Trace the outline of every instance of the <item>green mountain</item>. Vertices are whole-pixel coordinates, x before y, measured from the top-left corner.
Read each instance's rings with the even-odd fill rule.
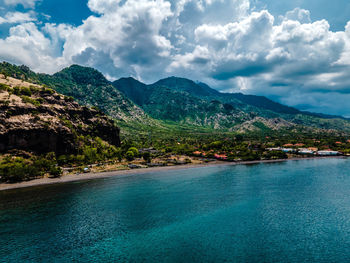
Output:
[[[80,104],[97,107],[117,121],[118,125],[122,127],[122,131],[130,133],[155,131],[162,130],[166,132],[181,131],[199,132],[203,131],[208,132],[212,131],[223,132],[257,132],[261,131],[268,132],[274,131],[289,132],[303,132],[314,133],[325,132],[350,133],[350,121],[340,117],[304,112],[297,109],[280,104],[262,96],[246,95],[239,93],[221,93],[203,83],[197,83],[188,79],[173,77],[166,78],[149,85],[140,82],[132,78],[122,78],[112,83],[105,78],[101,73],[94,69],[75,65],[70,66],[55,74],[51,75],[35,73],[25,66],[15,66],[5,62],[0,64],[0,72],[6,75],[12,76],[35,83],[44,84],[67,96],[73,96]]]
[[[96,107],[116,120],[119,126],[124,127],[123,132],[127,129],[132,129],[145,126],[156,127],[161,126],[158,122],[148,116],[145,112],[118,90],[99,72],[95,69],[73,65],[53,75],[35,73],[25,66],[17,66],[4,62],[0,64],[0,72],[6,76],[10,76],[34,83],[43,84],[51,88],[64,95],[73,97],[78,103],[92,107]]]
[[[310,131],[329,130],[350,131],[350,122],[340,117],[304,112],[294,108],[280,104],[262,96],[246,95],[239,93],[221,93],[211,88],[207,85],[203,83],[197,83],[187,79],[171,77],[159,81],[150,85],[146,85],[138,81],[131,78],[126,79],[122,78],[112,83],[114,86],[123,93],[153,118],[165,121],[173,121],[177,123],[210,128],[218,130],[241,131],[275,130],[284,129],[294,130],[299,128]]]
[[[74,65],[51,76],[46,76],[48,79],[41,79],[44,83],[49,85],[56,89],[57,91],[66,95],[74,97],[79,103],[86,105],[98,107],[98,108],[118,121],[147,123],[152,121],[143,111],[133,103],[119,91],[112,86],[111,84],[101,73],[94,69],[90,68],[86,68],[76,65]]]

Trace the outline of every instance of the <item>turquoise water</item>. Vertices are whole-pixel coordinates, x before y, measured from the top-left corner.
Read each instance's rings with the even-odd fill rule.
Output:
[[[293,161],[279,163],[242,166],[223,166],[151,173],[133,176],[103,179],[74,183],[0,192],[0,262],[350,262],[350,159],[330,159]]]

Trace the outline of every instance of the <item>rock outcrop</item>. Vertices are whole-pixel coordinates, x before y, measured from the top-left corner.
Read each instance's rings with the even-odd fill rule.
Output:
[[[17,149],[38,153],[53,152],[59,155],[73,153],[77,151],[78,147],[76,140],[78,136],[84,136],[99,137],[110,144],[120,146],[119,128],[115,126],[114,122],[99,110],[81,106],[71,98],[62,95],[51,89],[12,78],[0,75],[0,152],[6,152]]]

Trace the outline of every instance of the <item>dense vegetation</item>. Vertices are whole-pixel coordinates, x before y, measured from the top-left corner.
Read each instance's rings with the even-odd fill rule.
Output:
[[[132,78],[123,78],[111,83],[97,70],[76,65],[72,66],[52,75],[34,73],[24,66],[15,66],[5,62],[0,64],[0,73],[46,85],[67,96],[73,97],[83,105],[93,106],[97,107],[110,116],[117,120],[119,126],[124,127],[123,131],[157,128],[161,129],[166,128],[168,122],[175,122],[178,126],[188,125],[194,130],[209,129],[214,130],[240,132],[281,130],[289,127],[291,131],[295,127],[312,131],[316,129],[327,130],[334,130],[338,132],[350,132],[350,122],[340,117],[304,112],[272,101],[262,96],[245,95],[238,93],[221,93],[202,83],[197,83],[187,79],[172,77],[164,79],[150,85],[146,85]]]
[[[4,62],[0,64],[0,73],[36,84],[40,84],[40,89],[36,86],[10,86],[0,83],[0,93],[7,94],[0,103],[4,118],[13,118],[24,113],[30,120],[27,125],[33,125],[32,129],[53,130],[46,116],[49,111],[51,115],[57,115],[57,127],[68,132],[62,137],[70,139],[71,146],[68,151],[54,150],[16,149],[3,155],[0,159],[0,181],[13,182],[28,180],[46,175],[53,177],[58,176],[62,173],[61,167],[75,167],[80,171],[91,165],[107,163],[113,164],[139,162],[146,164],[163,161],[169,162],[181,155],[208,161],[215,159],[230,161],[240,161],[274,159],[283,159],[291,156],[279,151],[269,149],[287,144],[300,145],[313,148],[338,150],[346,154],[350,153],[350,145],[348,139],[350,124],[348,120],[331,116],[302,112],[296,109],[279,104],[264,97],[221,93],[202,83],[197,83],[190,80],[172,77],[147,85],[132,78],[124,78],[111,83],[99,72],[93,69],[74,65],[53,75],[37,74],[24,66],[15,66]],[[110,132],[106,132],[106,126],[99,127],[97,118],[104,118],[105,113],[112,117],[122,130],[122,145],[108,142]],[[86,107],[73,110],[78,105],[75,101],[83,105],[95,107],[90,110]],[[17,98],[27,106],[19,109]],[[81,115],[89,116],[86,120]]]
[[[80,106],[72,97],[64,96],[47,87],[7,77],[1,76],[0,83],[0,182],[13,182],[28,180],[46,175],[53,177],[61,175],[62,171],[58,165],[94,163],[117,157],[120,144],[119,129],[112,120],[99,110]]]
[[[57,177],[62,174],[62,170],[59,166],[58,168],[55,154],[52,152],[45,155],[39,156],[34,156],[25,158],[21,157],[8,155],[3,158],[0,162],[0,182],[4,182],[13,183],[38,178],[43,176],[48,173],[50,177]]]
[[[213,130],[246,132],[249,131],[263,131],[280,130],[288,128],[292,131],[303,126],[302,130],[329,129],[337,130],[340,132],[345,131],[350,132],[350,122],[340,117],[304,112],[298,110],[272,101],[267,98],[261,96],[245,95],[238,93],[221,93],[202,83],[196,83],[190,80],[181,78],[171,77],[159,81],[150,85],[146,85],[132,78],[123,78],[113,82],[114,86],[123,93],[153,118],[164,121],[172,121],[182,125],[186,124],[191,126],[195,129],[206,127]]]

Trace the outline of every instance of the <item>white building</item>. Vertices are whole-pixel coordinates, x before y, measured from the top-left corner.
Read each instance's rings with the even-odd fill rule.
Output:
[[[324,150],[322,151],[318,151],[317,154],[321,156],[333,156],[340,155],[340,152],[336,151],[328,150]]]
[[[306,148],[299,148],[298,151],[299,154],[311,155],[314,154],[314,151],[311,150]]]

